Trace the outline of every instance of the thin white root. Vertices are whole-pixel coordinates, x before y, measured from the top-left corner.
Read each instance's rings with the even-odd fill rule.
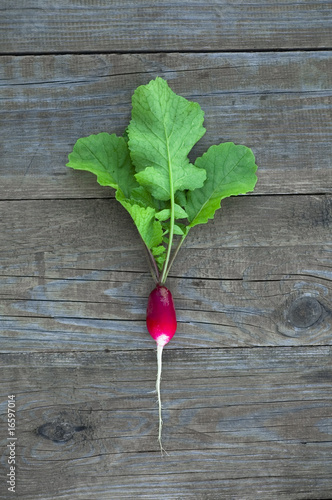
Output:
[[[157,344],[157,361],[158,369],[157,373],[156,390],[158,398],[159,414],[159,428],[158,441],[160,446],[161,454],[165,453],[168,454],[165,450],[162,445],[162,427],[163,423],[162,418],[162,408],[160,390],[161,377],[162,369],[162,357],[163,347],[165,346]]]

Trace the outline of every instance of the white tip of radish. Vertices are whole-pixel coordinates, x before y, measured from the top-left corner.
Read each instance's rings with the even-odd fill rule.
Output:
[[[170,340],[170,337],[168,335],[164,334],[163,334],[159,336],[158,337],[156,340],[157,345],[161,347],[165,346]]]

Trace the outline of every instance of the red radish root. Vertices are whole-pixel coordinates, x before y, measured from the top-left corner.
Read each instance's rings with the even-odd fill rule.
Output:
[[[161,451],[162,453],[164,451],[161,437],[163,420],[162,422],[162,408],[161,403],[160,388],[162,368],[162,357],[163,347],[169,342],[176,332],[177,325],[175,309],[171,292],[163,285],[158,284],[150,294],[148,301],[146,320],[147,328],[150,334],[157,344],[157,360],[158,368],[156,384],[156,390],[158,398],[159,414],[159,430],[158,439]]]

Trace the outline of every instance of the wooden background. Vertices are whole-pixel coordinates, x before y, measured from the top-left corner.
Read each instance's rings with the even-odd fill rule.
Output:
[[[332,332],[332,192],[331,155],[332,5],[331,1],[211,0],[99,1],[83,0],[1,0],[0,71],[1,123],[0,240],[0,273],[1,499],[51,500],[147,499],[151,500],[294,499],[327,499],[332,497],[332,381],[331,358]],[[229,140],[253,148],[259,168],[255,193],[223,201],[214,221],[192,230],[176,261],[168,282],[178,311],[178,333],[165,350],[162,389],[164,412],[164,445],[170,455],[161,458],[157,440],[158,412],[155,396],[156,352],[145,326],[145,307],[152,283],[142,247],[130,217],[114,199],[112,190],[98,186],[93,175],[66,169],[67,156],[77,138],[102,131],[122,133],[130,118],[131,96],[135,88],[158,76],[165,77],[175,92],[200,103],[205,112],[207,133],[192,151],[193,159],[213,144]],[[7,394],[17,395],[17,462],[16,495],[7,491]]]

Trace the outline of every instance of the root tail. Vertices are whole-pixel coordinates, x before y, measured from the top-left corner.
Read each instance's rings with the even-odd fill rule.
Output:
[[[167,454],[162,445],[162,427],[163,423],[162,418],[162,408],[160,390],[161,379],[162,367],[162,359],[163,347],[165,346],[157,344],[157,363],[158,367],[156,385],[156,390],[158,399],[159,413],[159,428],[158,441],[160,446],[161,454],[165,453]]]

